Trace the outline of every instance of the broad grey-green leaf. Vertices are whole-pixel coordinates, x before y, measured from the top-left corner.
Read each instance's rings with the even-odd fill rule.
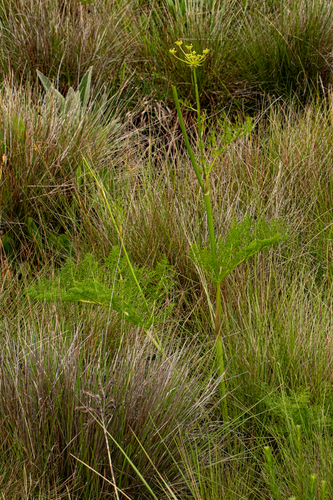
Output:
[[[93,68],[94,67],[90,67],[89,69],[83,77],[78,89],[80,93],[80,94],[81,105],[83,109],[84,111],[88,103],[90,95],[92,70]]]
[[[50,91],[52,87],[52,85],[49,79],[45,76],[38,70],[37,71],[38,76],[46,91]]]
[[[56,99],[58,105],[59,105],[61,113],[62,112],[63,112],[65,108],[65,99],[60,92],[56,89],[52,87],[52,92]]]
[[[75,110],[80,111],[80,97],[79,92],[75,92],[73,88],[71,86],[67,94],[65,102],[64,113],[68,113],[71,111]]]

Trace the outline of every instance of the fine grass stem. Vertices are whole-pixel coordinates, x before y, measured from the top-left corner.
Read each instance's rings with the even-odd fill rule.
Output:
[[[97,177],[95,173],[90,166],[86,158],[83,158],[84,163],[99,188],[108,211],[115,229],[119,237],[122,249],[126,258],[130,271],[143,301],[144,306],[148,314],[148,317],[151,318],[154,312],[151,311],[141,286],[137,278],[135,271],[133,267],[124,242],[123,235],[123,230],[122,225],[118,226],[109,203],[104,189],[102,184]],[[155,334],[155,339],[151,332],[151,327],[146,330],[148,336],[160,353],[162,349],[160,341],[156,333]]]

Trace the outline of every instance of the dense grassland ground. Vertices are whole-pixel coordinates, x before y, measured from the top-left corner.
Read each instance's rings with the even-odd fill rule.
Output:
[[[333,498],[333,331],[332,321],[333,243],[333,109],[332,105],[333,3],[327,0],[264,0],[260,2],[238,0],[0,0],[0,274],[0,499],[137,499],[254,500],[308,500]],[[284,241],[257,255],[235,269],[222,283],[222,324],[225,354],[228,421],[222,418],[214,349],[214,289],[190,251],[193,244],[209,245],[205,208],[186,149],[172,97],[171,84],[177,86],[192,147],[199,157],[190,69],[178,64],[168,52],[178,38],[192,43],[196,50],[211,49],[206,64],[197,70],[201,105],[206,114],[204,160],[213,161],[212,149],[222,149],[211,175],[211,194],[216,235],[226,237],[233,220],[277,220],[285,233]],[[158,350],[145,328],[127,322],[126,314],[98,304],[35,300],[26,290],[55,279],[69,258],[78,267],[89,253],[101,267],[120,240],[110,216],[110,210],[121,229],[130,260],[137,269],[155,269],[164,255],[174,270],[174,282],[157,314],[154,329],[163,350]],[[254,129],[224,148],[227,135],[251,116]],[[62,109],[55,93],[45,91],[36,70],[50,79],[66,101]],[[91,88],[85,105],[77,88],[91,66]],[[118,288],[107,273],[103,278],[116,297]],[[132,288],[125,293],[134,298],[138,291]],[[123,270],[117,277],[120,291]]]

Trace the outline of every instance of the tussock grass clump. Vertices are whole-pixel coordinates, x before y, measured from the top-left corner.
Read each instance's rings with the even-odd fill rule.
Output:
[[[169,345],[167,358],[162,359],[140,335],[130,332],[130,340],[124,340],[118,348],[111,350],[103,343],[94,341],[92,333],[84,339],[79,328],[71,327],[66,333],[60,326],[57,319],[53,321],[46,307],[43,312],[49,319],[39,325],[28,322],[16,335],[7,327],[3,327],[0,384],[0,415],[1,429],[0,450],[5,463],[16,470],[21,482],[21,495],[25,489],[22,483],[23,473],[29,478],[29,496],[37,493],[45,477],[65,491],[65,484],[80,498],[102,498],[114,489],[102,480],[87,466],[108,477],[108,456],[104,433],[98,422],[104,420],[107,430],[125,451],[153,487],[155,472],[139,443],[143,446],[153,463],[171,478],[181,482],[180,472],[173,466],[180,458],[174,437],[179,433],[193,438],[195,428],[208,417],[208,406],[215,404],[217,387],[214,378],[208,373],[202,377],[203,369],[209,358],[198,346],[193,350],[194,344],[180,347],[175,341]],[[133,474],[122,453],[110,442],[114,472],[118,487],[130,494],[139,494],[140,482]],[[188,355],[192,360],[191,366],[187,364]],[[75,457],[88,465],[83,466]]]
[[[57,80],[61,91],[66,92],[70,86],[77,86],[84,73],[93,65],[95,69],[93,79],[94,84],[98,79],[107,85],[114,82],[124,59],[124,55],[130,47],[130,40],[124,43],[125,33],[121,24],[122,17],[128,15],[129,2],[124,2],[100,0],[86,4],[78,0],[1,0],[0,5],[0,34],[1,38],[0,61],[1,74],[6,75],[13,74],[17,82],[29,77],[34,82],[37,69],[50,78]]]
[[[116,106],[112,106],[102,95],[96,100],[89,99],[84,110],[79,102],[71,102],[71,106],[64,112],[59,106],[57,99],[51,91],[45,94],[33,91],[22,86],[17,87],[7,80],[0,89],[0,103],[1,205],[1,222],[8,247],[12,246],[11,250],[18,250],[18,242],[35,235],[32,239],[38,240],[37,244],[41,247],[41,239],[46,236],[44,230],[40,229],[41,225],[53,225],[54,229],[67,225],[60,222],[61,215],[71,204],[79,185],[84,181],[80,177],[78,168],[82,165],[82,153],[93,158],[97,165],[102,165],[116,154],[120,125]]]
[[[237,59],[243,79],[260,92],[278,97],[282,95],[286,98],[298,96],[299,100],[304,102],[307,98],[326,92],[332,81],[332,28],[333,10],[332,3],[321,0],[315,2],[307,0],[297,1],[289,0],[285,2],[277,2],[277,9],[272,13],[266,13],[256,9],[244,16],[244,26],[242,35],[243,47],[243,52]]]

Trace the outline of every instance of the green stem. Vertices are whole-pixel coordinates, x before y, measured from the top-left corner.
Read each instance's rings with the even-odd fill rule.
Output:
[[[210,193],[209,178],[206,174],[205,179],[204,189],[202,190],[206,208],[207,219],[209,235],[210,243],[214,264],[214,271],[217,277],[219,273],[218,270],[216,251],[216,244],[214,226],[212,210]]]
[[[202,126],[201,113],[198,88],[197,80],[196,69],[194,66],[193,69],[194,83],[196,99],[197,111],[198,128],[199,138],[199,147],[201,159],[201,164],[204,174],[205,175],[206,175],[204,158],[204,150],[202,137],[203,133]]]
[[[115,219],[109,203],[103,186],[90,166],[85,157],[83,160],[90,173],[101,191],[102,195],[110,216],[115,229],[117,233],[120,240],[123,251],[128,264],[129,268],[139,292],[140,296],[142,297],[143,303],[147,312],[150,318],[152,314],[143,291],[138,280],[133,267],[126,248],[123,238],[122,231],[122,226],[118,227],[117,223]],[[160,346],[160,342],[157,335],[155,334],[157,341],[154,342],[159,351],[162,351],[162,347]]]
[[[219,385],[219,390],[221,401],[221,405],[223,420],[224,423],[228,423],[228,414],[226,394],[225,374],[224,361],[224,351],[222,335],[221,328],[221,315],[222,311],[221,298],[221,290],[220,283],[216,283],[216,305],[215,324],[216,346],[216,360],[218,372],[218,376],[222,378],[221,379]]]
[[[217,261],[217,252],[210,192],[209,175],[205,170],[201,121],[201,116],[199,98],[195,68],[193,69],[197,107],[198,127],[199,137],[199,147],[201,154],[201,165],[204,176],[204,183],[189,142],[179,103],[176,87],[172,87],[178,115],[182,131],[190,158],[201,189],[203,194],[206,210],[210,243],[214,264],[215,277],[218,278],[219,272]],[[216,284],[216,305],[215,324],[216,346],[216,359],[218,370],[218,375],[222,377],[219,385],[219,389],[221,400],[221,407],[223,420],[226,424],[228,421],[228,415],[226,395],[226,388],[224,376],[224,355],[223,342],[221,332],[221,313],[222,309],[221,302],[220,283]]]
[[[179,103],[177,91],[176,87],[173,86],[172,88],[175,102],[178,116],[182,132],[185,142],[190,159],[193,167],[200,186],[203,191],[204,187],[204,186],[202,178],[197,165],[195,157],[191,148],[186,130]]]

